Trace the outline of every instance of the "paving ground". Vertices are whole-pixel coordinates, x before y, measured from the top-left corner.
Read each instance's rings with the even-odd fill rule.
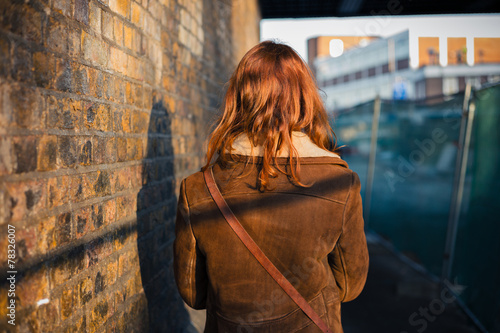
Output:
[[[375,237],[368,236],[370,257],[370,267],[366,285],[360,296],[351,302],[342,304],[342,320],[345,333],[438,333],[479,333],[458,306],[451,295],[447,290],[432,282],[424,275],[418,272],[401,260],[385,247],[380,244]]]
[[[412,268],[380,243],[376,237],[368,235],[370,258],[370,267],[366,285],[361,295],[356,299],[342,305],[342,320],[345,333],[479,333],[453,300],[452,295]],[[190,332],[203,332],[205,316],[204,311],[197,311],[189,309],[194,326]]]

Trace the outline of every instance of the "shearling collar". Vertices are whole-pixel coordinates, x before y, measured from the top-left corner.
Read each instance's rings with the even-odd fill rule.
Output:
[[[294,131],[292,134],[292,144],[296,149],[300,157],[314,157],[327,156],[340,158],[338,155],[329,151],[322,149],[312,142],[312,140],[305,133]],[[253,152],[252,149],[252,144],[246,134],[244,133],[238,135],[234,141],[232,146],[233,150],[232,153],[235,154],[251,156],[263,156],[264,150],[262,146],[253,147]],[[288,149],[283,148],[278,153],[278,157],[288,157],[289,155]]]

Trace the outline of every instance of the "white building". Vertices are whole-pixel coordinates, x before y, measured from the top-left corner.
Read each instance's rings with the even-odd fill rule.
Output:
[[[326,93],[325,103],[328,111],[334,111],[343,109],[372,100],[378,95],[384,99],[405,99],[418,100],[435,97],[440,98],[465,90],[466,81],[470,81],[477,87],[488,82],[495,82],[500,80],[500,63],[484,63],[471,66],[465,62],[446,66],[441,66],[436,62],[427,63],[417,68],[410,67],[410,52],[409,31],[405,31],[387,38],[374,39],[366,45],[348,49],[337,57],[321,57],[314,60],[314,67],[319,87]],[[429,49],[429,58],[435,50]],[[439,54],[433,56],[439,58]]]

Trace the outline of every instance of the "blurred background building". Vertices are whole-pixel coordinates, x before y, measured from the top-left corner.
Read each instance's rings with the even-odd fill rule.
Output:
[[[308,40],[308,61],[317,77],[318,85],[326,94],[326,106],[329,111],[338,111],[371,100],[378,96],[384,99],[405,100],[420,100],[439,97],[446,97],[465,90],[466,83],[470,82],[477,89],[483,84],[500,81],[500,38],[432,37],[418,37],[418,59],[410,61],[410,57],[412,45],[409,38],[409,30],[384,38],[352,36],[320,36]],[[410,66],[413,62],[417,66]]]

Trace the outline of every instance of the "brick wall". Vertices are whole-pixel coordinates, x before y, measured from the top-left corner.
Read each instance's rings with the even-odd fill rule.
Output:
[[[258,27],[242,28],[242,24],[256,24],[260,18],[256,0],[247,12],[233,10],[239,0],[133,0],[0,0],[0,332],[146,332],[178,332],[186,328],[189,318],[177,293],[172,274],[172,247],[175,210],[179,183],[182,178],[198,170],[203,162],[204,140],[220,99],[222,85],[244,49],[259,41]],[[15,226],[16,251],[15,268],[17,272],[15,283],[16,326],[7,325],[8,290],[7,273],[8,224]],[[251,20],[238,20],[236,15],[251,16]]]

